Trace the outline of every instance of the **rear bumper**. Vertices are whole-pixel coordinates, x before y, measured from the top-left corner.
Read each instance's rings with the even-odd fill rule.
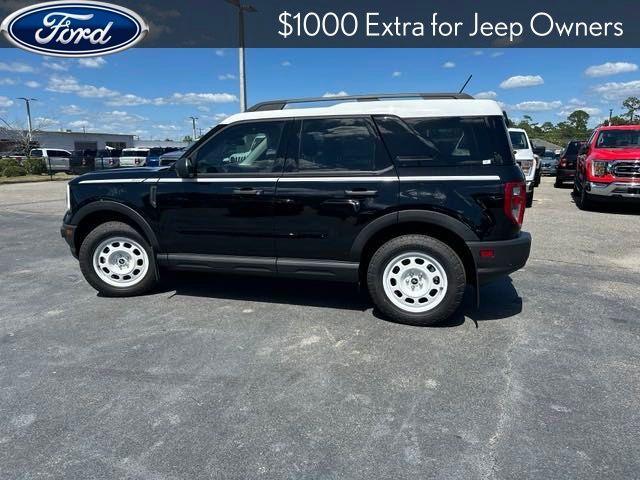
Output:
[[[588,182],[586,188],[588,193],[596,198],[599,197],[603,199],[607,197],[614,199],[620,198],[640,200],[640,182],[618,182],[606,183]]]
[[[558,168],[556,173],[557,179],[561,181],[567,180],[574,180],[576,175],[576,170],[574,169],[562,169]]]
[[[531,235],[527,232],[521,232],[517,238],[505,241],[473,242],[466,242],[474,258],[479,283],[484,284],[496,278],[513,272],[523,267],[526,263],[529,257],[531,245]]]

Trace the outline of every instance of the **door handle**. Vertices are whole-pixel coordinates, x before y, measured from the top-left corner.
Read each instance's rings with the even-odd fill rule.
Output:
[[[356,189],[354,190],[345,190],[344,193],[349,196],[358,197],[373,197],[377,196],[378,192],[377,190]]]
[[[233,190],[233,194],[236,195],[248,195],[255,196],[260,195],[264,192],[263,191],[262,189],[258,189],[251,187],[244,187],[240,188],[237,188]]]

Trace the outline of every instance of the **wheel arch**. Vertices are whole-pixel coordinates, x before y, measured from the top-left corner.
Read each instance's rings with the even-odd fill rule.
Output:
[[[110,221],[121,221],[131,226],[147,239],[155,251],[158,251],[160,247],[156,234],[143,216],[132,208],[124,204],[112,201],[98,201],[88,204],[80,208],[73,216],[70,223],[76,226],[74,237],[74,245],[77,253],[80,249],[82,243],[90,231],[100,224]]]
[[[388,214],[372,222],[363,229],[354,242],[351,251],[352,260],[359,261],[361,278],[366,272],[370,259],[378,248],[388,240],[401,235],[418,233],[428,235],[444,242],[456,251],[463,263],[467,277],[467,282],[475,286],[477,285],[477,271],[474,258],[466,243],[468,241],[479,241],[478,236],[467,226],[460,221],[448,215],[437,212],[418,210],[405,210]]]

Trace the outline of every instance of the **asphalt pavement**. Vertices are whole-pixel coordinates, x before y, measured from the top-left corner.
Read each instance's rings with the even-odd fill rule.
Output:
[[[440,328],[420,328],[395,324],[378,317],[366,295],[350,285],[188,274],[168,275],[155,293],[138,298],[102,299],[84,280],[58,231],[64,208],[64,182],[0,186],[0,479],[8,479],[412,479],[627,479],[640,474],[640,207],[619,207],[584,213],[575,207],[568,189],[553,189],[552,179],[544,178],[523,225],[533,236],[532,256],[524,269],[481,289],[482,307],[474,311],[471,291],[460,313]]]

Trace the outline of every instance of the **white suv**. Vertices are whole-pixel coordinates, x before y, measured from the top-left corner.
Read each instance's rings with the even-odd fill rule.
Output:
[[[531,143],[525,130],[517,128],[509,128],[509,135],[514,151],[516,161],[522,169],[526,179],[526,207],[532,207],[535,183],[535,177],[539,160],[533,151]]]

